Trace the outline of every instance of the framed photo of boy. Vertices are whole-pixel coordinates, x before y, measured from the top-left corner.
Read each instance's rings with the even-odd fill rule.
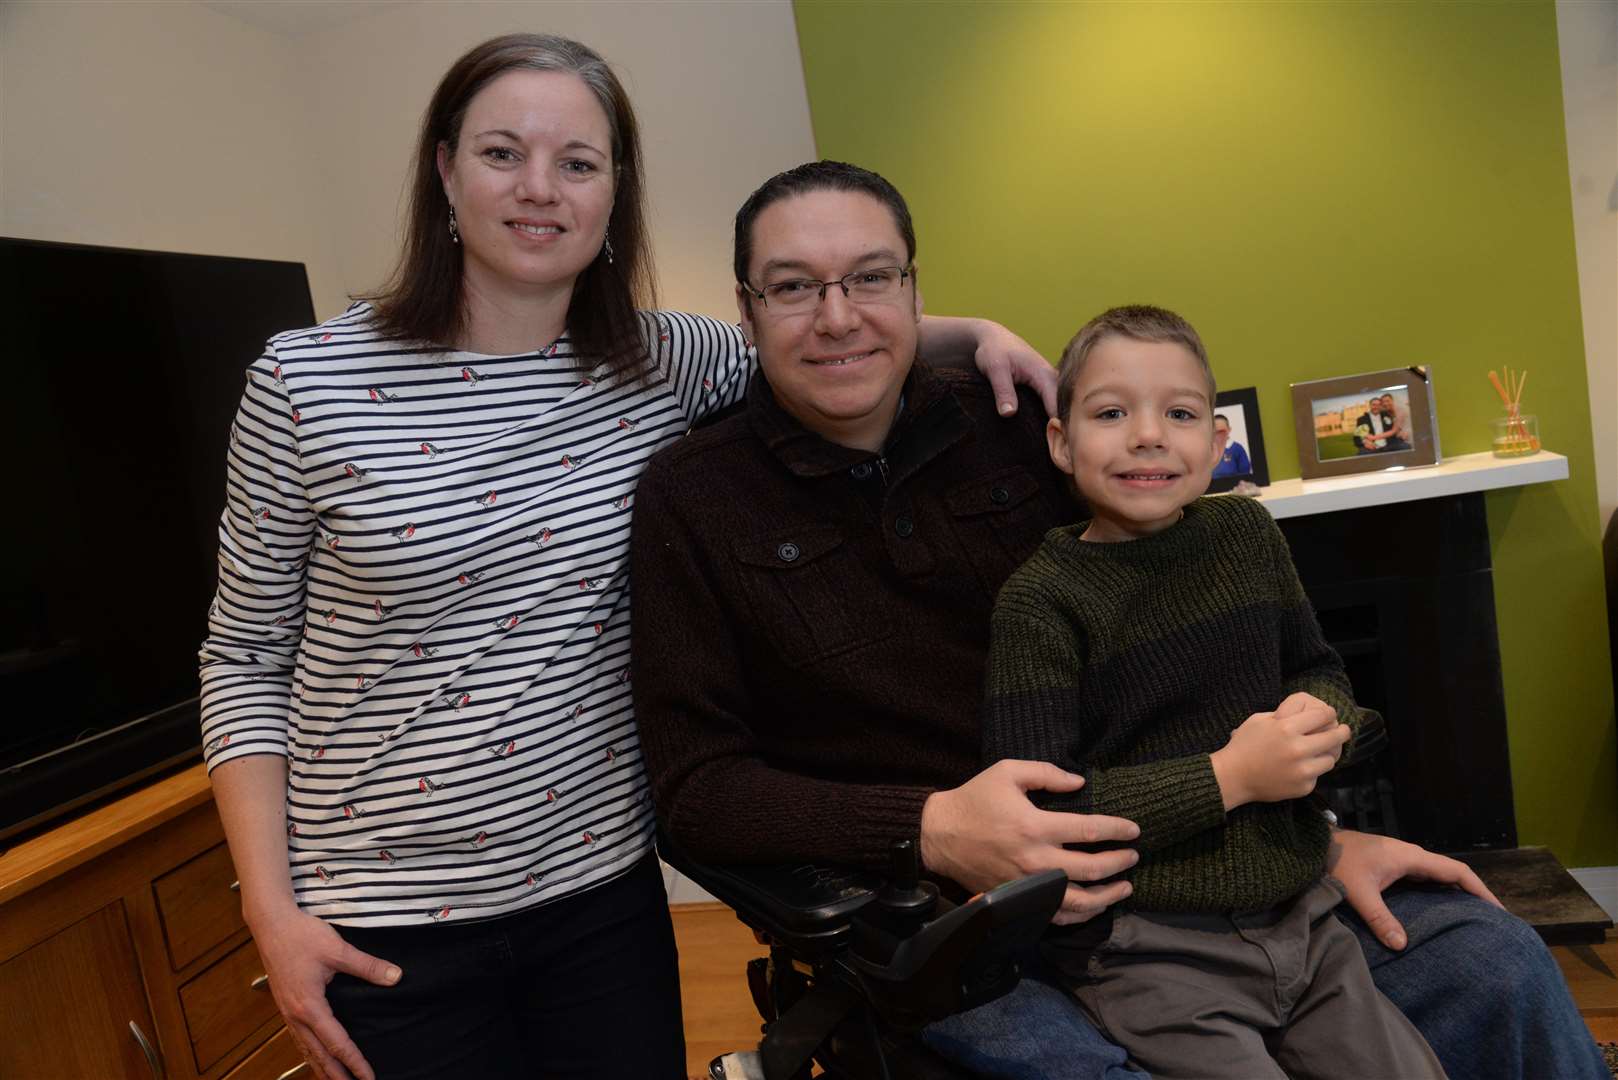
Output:
[[[1301,475],[1306,480],[1394,469],[1436,465],[1441,459],[1430,370],[1425,365],[1291,384]]]
[[[1217,392],[1213,420],[1219,455],[1209,489],[1210,493],[1227,492],[1244,479],[1262,488],[1270,484],[1255,387],[1247,387]]]

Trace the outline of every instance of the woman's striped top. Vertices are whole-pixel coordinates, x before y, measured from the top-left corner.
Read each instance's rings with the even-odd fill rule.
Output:
[[[350,925],[405,925],[502,915],[580,891],[625,871],[650,848],[653,820],[630,706],[627,559],[635,483],[649,457],[705,415],[741,399],[753,366],[738,329],[708,318],[675,313],[642,314],[660,371],[651,387],[610,381],[574,356],[566,337],[539,351],[511,357],[435,351],[380,339],[363,303],[321,326],[277,335],[254,365],[230,437],[217,592],[202,653],[202,735],[209,769],[246,754],[281,754],[289,758],[288,831],[293,888],[306,912]]]

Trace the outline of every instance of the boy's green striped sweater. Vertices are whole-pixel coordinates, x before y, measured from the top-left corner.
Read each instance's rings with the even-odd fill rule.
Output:
[[[1251,499],[1205,496],[1186,507],[1182,521],[1158,534],[1128,542],[1093,543],[1080,540],[1084,524],[1050,531],[1040,549],[1005,583],[993,614],[984,732],[986,759],[1040,759],[1086,776],[1077,793],[1036,795],[1044,808],[1126,817],[1141,827],[1130,908],[1163,911],[1241,911],[1272,907],[1322,876],[1330,829],[1319,811],[1302,800],[1241,806],[1226,815],[1209,757],[1250,714],[1273,710],[1290,693],[1304,691],[1332,705],[1357,732],[1359,716],[1341,661],[1325,641],[1295,572],[1285,541],[1268,512]]]

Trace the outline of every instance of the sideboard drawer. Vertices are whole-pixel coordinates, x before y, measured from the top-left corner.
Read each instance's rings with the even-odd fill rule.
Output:
[[[281,1028],[262,1046],[238,1066],[227,1074],[224,1080],[291,1080],[313,1076],[311,1070],[305,1065],[289,1033],[285,1028]]]
[[[173,970],[178,971],[243,927],[239,893],[233,890],[235,875],[227,845],[219,844],[156,880],[153,887]]]
[[[199,1072],[204,1072],[267,1021],[278,1015],[255,944],[248,940],[180,988],[181,1004]]]

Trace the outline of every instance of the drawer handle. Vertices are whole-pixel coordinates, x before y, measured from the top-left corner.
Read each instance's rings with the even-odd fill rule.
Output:
[[[241,886],[239,880],[233,880],[228,887],[230,891],[239,893]]]
[[[266,974],[262,974],[250,982],[250,989],[257,991],[264,990],[268,987],[269,978]]]
[[[300,1062],[299,1064],[289,1069],[276,1078],[276,1080],[293,1080],[293,1078],[303,1075],[308,1068],[308,1062]]]
[[[158,1056],[152,1045],[135,1021],[131,1020],[128,1025],[130,1030],[140,1047],[147,1061],[151,1074],[155,1080],[163,1080],[165,1074]]]

